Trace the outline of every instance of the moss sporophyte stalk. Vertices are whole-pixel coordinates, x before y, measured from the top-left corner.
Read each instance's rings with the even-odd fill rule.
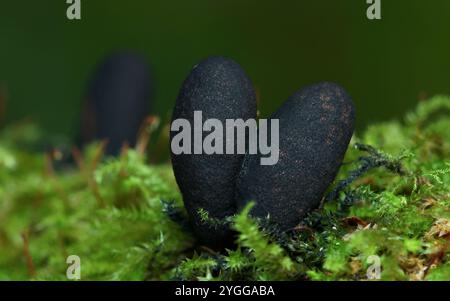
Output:
[[[267,220],[250,218],[248,214],[254,204],[250,203],[240,213],[221,219],[213,219],[206,210],[201,211],[199,222],[225,224],[233,229],[235,245],[222,251],[213,250],[201,244],[193,233],[169,164],[153,165],[146,161],[153,159],[134,149],[123,149],[122,154],[114,158],[102,157],[101,144],[93,143],[77,154],[78,168],[67,168],[58,161],[59,155],[36,151],[47,137],[37,126],[25,123],[13,124],[2,130],[0,136],[0,280],[67,280],[67,259],[71,254],[80,257],[81,280],[347,280],[450,280],[449,246],[450,242],[450,133],[450,98],[438,96],[421,103],[402,120],[378,123],[353,136],[337,178],[322,200],[320,208],[308,214],[299,225],[282,232]]]

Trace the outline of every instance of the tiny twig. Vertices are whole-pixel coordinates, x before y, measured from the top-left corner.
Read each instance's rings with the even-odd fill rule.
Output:
[[[53,162],[53,158],[51,153],[47,152],[46,154],[45,152],[45,175],[50,177],[54,176],[54,169]]]
[[[27,266],[28,273],[30,277],[34,277],[36,274],[35,268],[33,262],[30,252],[29,247],[29,230],[24,230],[21,234],[23,242],[23,251]]]
[[[108,140],[103,140],[100,144],[100,145],[96,150],[96,151],[95,155],[91,164],[91,170],[95,170],[97,166],[104,154],[106,147],[108,143]]]
[[[105,207],[106,203],[104,199],[101,196],[99,191],[98,186],[93,176],[93,174],[92,173],[89,177],[88,183],[98,203],[99,207]],[[103,140],[98,148],[97,147],[96,153],[89,169],[93,172],[95,170],[103,155],[107,144],[107,140]]]
[[[83,171],[85,167],[84,164],[84,159],[82,155],[80,150],[76,147],[76,146],[72,148],[72,155],[76,163],[76,164],[80,171]]]
[[[136,152],[142,156],[143,156],[148,145],[151,137],[151,134],[158,128],[160,121],[159,117],[157,116],[148,116],[143,122],[139,131],[136,147]]]

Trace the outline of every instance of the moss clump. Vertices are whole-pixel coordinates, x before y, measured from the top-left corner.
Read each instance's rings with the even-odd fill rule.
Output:
[[[363,134],[353,138],[335,185],[331,188],[320,209],[313,212],[297,227],[286,233],[280,233],[268,221],[251,219],[248,214],[251,205],[239,214],[222,221],[210,220],[206,211],[199,212],[205,223],[227,222],[237,233],[235,249],[216,252],[198,244],[193,236],[169,165],[149,165],[141,152],[126,149],[120,157],[101,160],[102,144],[92,145],[81,153],[73,152],[79,168],[67,168],[59,161],[64,151],[41,152],[34,150],[45,141],[45,136],[34,126],[23,124],[4,129],[0,136],[0,280],[66,280],[66,256],[77,255],[81,258],[81,276],[83,280],[153,280],[157,279],[204,280],[365,280],[375,261],[380,260],[380,278],[384,280],[450,280],[450,117],[450,98],[436,97],[418,105],[416,110],[407,115],[404,122],[386,122],[370,126]]]

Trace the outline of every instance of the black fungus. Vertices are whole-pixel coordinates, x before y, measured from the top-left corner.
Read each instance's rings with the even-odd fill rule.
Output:
[[[212,245],[219,245],[226,241],[230,233],[226,225],[202,221],[197,211],[201,208],[208,212],[211,219],[222,219],[235,213],[236,207],[234,200],[235,182],[240,170],[244,154],[192,154],[174,154],[173,149],[171,155],[174,173],[183,198],[184,203],[198,237],[205,243]],[[245,119],[256,118],[256,98],[252,83],[240,66],[232,60],[221,57],[211,57],[196,65],[182,85],[173,113],[172,122],[176,119],[187,119],[192,126],[192,138],[194,129],[194,111],[201,111],[203,122],[213,118],[221,121],[225,132],[225,119]],[[176,135],[179,131],[171,131],[171,142]],[[194,141],[192,141],[192,151],[194,146]],[[206,131],[203,136],[207,135]]]
[[[105,139],[108,141],[106,153],[110,155],[117,155],[124,143],[134,146],[138,132],[142,122],[148,114],[151,106],[151,98],[153,89],[150,69],[145,59],[139,55],[129,52],[120,52],[106,58],[95,71],[89,86],[82,118],[82,127],[80,135],[80,144],[85,144],[92,140],[101,140]]]
[[[253,216],[264,218],[268,217],[282,230],[287,230],[296,226],[308,212],[318,207],[325,191],[333,181],[339,169],[353,132],[355,111],[351,98],[342,88],[335,84],[329,83],[320,83],[306,88],[297,92],[276,112],[269,119],[279,119],[279,162],[274,165],[260,165],[260,155],[246,155],[241,172],[237,181],[236,199],[238,208],[242,208],[250,201],[254,201],[256,205],[251,212]]]

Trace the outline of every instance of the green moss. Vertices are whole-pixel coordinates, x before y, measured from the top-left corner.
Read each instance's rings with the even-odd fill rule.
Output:
[[[280,233],[267,220],[254,220],[248,216],[251,205],[242,212],[223,221],[210,219],[205,210],[199,212],[205,222],[229,224],[236,232],[236,245],[234,249],[217,252],[199,244],[191,232],[170,165],[149,165],[146,158],[133,150],[126,151],[118,158],[101,158],[101,144],[93,144],[77,157],[78,168],[66,167],[59,152],[48,154],[38,150],[44,145],[59,145],[63,158],[65,141],[49,141],[37,127],[27,124],[17,124],[4,129],[0,135],[0,280],[46,279],[66,280],[66,256],[77,255],[81,258],[81,275],[83,280],[152,280],[157,279],[206,280],[367,280],[367,271],[373,268],[374,256],[381,262],[380,277],[384,280],[450,280],[449,255],[450,233],[450,135],[450,98],[439,96],[419,104],[414,112],[409,113],[403,122],[395,121],[375,124],[353,138],[343,166],[322,207],[312,213],[295,229],[288,233]]]

